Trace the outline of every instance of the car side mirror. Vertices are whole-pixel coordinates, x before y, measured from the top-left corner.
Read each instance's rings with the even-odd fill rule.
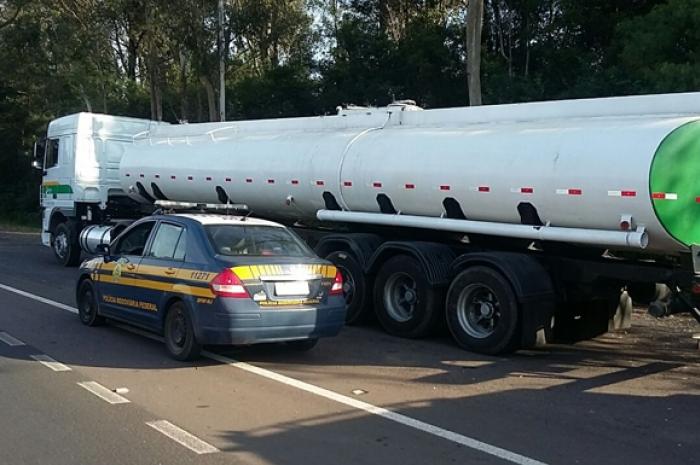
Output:
[[[43,170],[43,168],[42,164],[40,160],[33,160],[32,163],[32,167],[35,169],[39,170]]]
[[[102,255],[105,263],[109,263],[112,259],[110,246],[111,245],[107,244],[102,243],[104,244],[98,244],[95,249]]]

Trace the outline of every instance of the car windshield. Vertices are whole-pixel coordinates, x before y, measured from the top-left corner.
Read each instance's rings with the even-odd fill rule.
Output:
[[[313,252],[290,231],[281,227],[254,225],[238,225],[209,225],[204,228],[211,244],[217,254],[229,256],[271,256],[294,257],[308,257],[313,256]]]

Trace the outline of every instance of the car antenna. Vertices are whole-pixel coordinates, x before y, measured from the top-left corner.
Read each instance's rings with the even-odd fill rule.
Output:
[[[248,211],[242,218],[241,216],[241,221],[245,221],[251,214],[252,216],[253,211],[252,210],[248,210]]]

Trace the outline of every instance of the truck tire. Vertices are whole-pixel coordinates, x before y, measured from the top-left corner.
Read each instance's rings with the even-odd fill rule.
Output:
[[[182,302],[175,302],[169,308],[165,319],[164,330],[164,337],[167,350],[174,359],[181,361],[190,361],[198,358],[201,351],[201,346],[196,339],[191,318],[185,306]]]
[[[73,222],[64,222],[57,225],[51,236],[51,243],[54,254],[59,263],[66,267],[74,267],[79,265],[81,252],[78,240],[78,231]]]
[[[417,259],[406,255],[398,255],[386,261],[377,274],[374,289],[374,306],[377,318],[387,333],[397,336],[408,338],[418,338],[431,334],[436,328],[443,314],[442,299],[443,294],[442,290],[431,285],[426,277],[423,269]]]
[[[366,322],[371,313],[371,307],[368,296],[368,280],[360,265],[351,254],[341,251],[337,251],[328,255],[326,259],[332,262],[338,269],[341,273],[343,278],[343,294],[346,300],[346,323],[352,325]]]
[[[520,312],[515,295],[508,280],[498,272],[489,267],[475,266],[460,273],[452,282],[447,293],[446,306],[447,325],[455,341],[463,348],[474,352],[493,355],[512,352],[519,348],[520,334]]]

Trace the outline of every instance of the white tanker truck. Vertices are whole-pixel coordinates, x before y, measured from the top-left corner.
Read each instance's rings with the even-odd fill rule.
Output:
[[[321,255],[336,263],[345,275],[349,324],[363,321],[373,314],[389,333],[405,337],[425,336],[445,322],[460,346],[485,353],[499,353],[533,345],[539,336],[584,337],[606,331],[624,288],[657,315],[690,310],[700,322],[700,256],[700,93],[579,100],[432,110],[423,110],[407,100],[383,108],[341,107],[334,116],[176,125],[86,113],[60,118],[50,123],[42,165],[43,244],[51,246],[62,265],[78,264],[80,245],[109,240],[122,225],[154,210],[156,201],[247,204],[254,215],[290,224]],[[672,292],[665,298],[655,300],[655,283],[665,283]]]

